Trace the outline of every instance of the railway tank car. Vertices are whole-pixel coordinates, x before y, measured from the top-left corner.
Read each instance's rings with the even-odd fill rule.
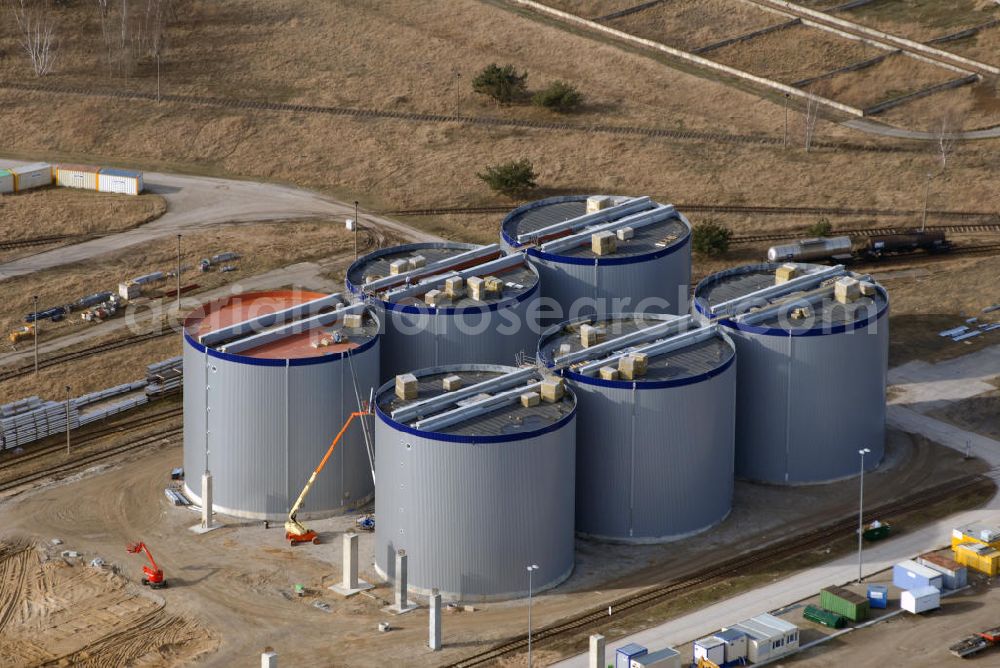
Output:
[[[845,236],[838,237],[805,239],[791,243],[773,246],[768,249],[767,258],[769,262],[803,261],[810,260],[832,258],[843,255],[849,257],[852,252],[852,242],[850,237]]]
[[[868,240],[865,249],[866,253],[873,257],[880,257],[886,255],[904,254],[922,250],[931,253],[947,252],[951,247],[944,231],[936,230],[912,230],[904,233],[876,236]]]

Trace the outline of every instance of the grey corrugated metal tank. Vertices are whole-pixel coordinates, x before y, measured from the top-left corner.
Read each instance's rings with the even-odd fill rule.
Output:
[[[599,320],[593,316],[555,326],[543,335],[537,356],[543,364],[557,365],[576,393],[579,406],[577,452],[577,479],[576,528],[579,535],[618,542],[652,543],[673,540],[701,531],[721,522],[732,510],[736,374],[733,342],[715,328],[705,331],[689,318],[660,315],[622,314]],[[600,367],[618,369],[616,357],[625,351],[639,351],[650,350],[647,372],[631,381],[600,376]],[[585,324],[602,328],[607,338],[603,348],[583,348],[580,327]],[[628,337],[667,326],[662,334],[647,334],[647,342],[612,344],[613,338]],[[661,343],[666,352],[651,354]]]
[[[435,396],[446,396],[442,386],[444,376],[459,376],[464,387],[496,378],[515,369],[490,365],[454,365],[415,371],[420,393],[415,401],[399,401],[390,382],[379,389],[376,398],[376,570],[385,577],[394,577],[394,553],[404,549],[408,557],[408,582],[421,594],[436,588],[447,598],[468,601],[494,600],[526,596],[528,583],[527,565],[538,564],[532,583],[535,592],[552,587],[569,577],[574,564],[574,539],[573,535],[576,402],[571,390],[556,402],[524,407],[519,401],[445,427],[415,427],[416,421],[402,418],[397,410]],[[516,396],[525,391],[527,381],[521,381],[511,389]],[[440,410],[456,408],[451,402]]]
[[[501,240],[506,247],[526,251],[529,259],[537,268],[542,282],[543,300],[546,306],[546,323],[551,324],[592,314],[606,315],[626,311],[680,314],[688,312],[691,263],[691,227],[686,218],[671,207],[657,204],[646,198],[602,197],[612,213],[593,212],[595,220],[585,219],[565,230],[545,231],[587,215],[589,197],[581,195],[548,198],[521,206],[508,214],[501,224]],[[614,251],[598,255],[593,252],[591,233],[605,226],[616,236]],[[628,228],[628,220],[636,220],[630,237],[625,232],[618,238],[617,221]],[[655,209],[659,213],[652,224],[641,224],[637,217],[650,215]]]
[[[695,291],[695,308],[700,318],[713,318],[728,330],[736,346],[738,361],[736,477],[781,485],[826,482],[856,475],[860,469],[859,449],[869,448],[872,454],[865,458],[866,469],[875,469],[883,458],[885,433],[885,397],[889,334],[889,299],[885,289],[869,280],[864,281],[865,291],[845,305],[835,301],[833,281],[857,276],[843,269],[804,264],[792,265],[803,284],[783,289],[775,281],[779,264],[762,264],[726,270],[702,280]],[[786,291],[740,302],[741,298],[764,289]],[[819,282],[808,275],[824,271]]]
[[[365,296],[382,309],[385,328],[382,344],[382,380],[414,369],[457,363],[513,364],[519,354],[533,354],[541,329],[538,320],[540,288],[537,270],[527,262],[487,272],[503,281],[502,291],[480,299],[472,299],[470,292],[432,307],[423,300],[430,289],[445,291],[444,279],[461,273],[476,274],[476,266],[503,260],[506,255],[498,245],[487,247],[448,242],[408,244],[376,251],[360,258],[347,270],[346,285],[352,293]],[[390,272],[391,264],[416,259],[420,260],[407,271],[411,274],[394,280]],[[399,298],[392,293],[412,284],[415,288]],[[463,261],[461,257],[480,250],[478,257]],[[369,287],[373,279],[377,288]]]
[[[186,318],[184,341],[184,447],[185,489],[198,503],[201,493],[201,474],[205,469],[206,419],[206,394],[209,405],[208,463],[213,476],[213,498],[216,511],[244,518],[282,520],[350,413],[359,409],[354,386],[365,400],[379,381],[379,347],[377,315],[369,309],[362,328],[347,328],[340,322],[232,353],[220,350],[226,346],[199,342],[205,334],[244,319],[317,299],[325,295],[296,291],[247,294],[210,305]],[[370,501],[374,490],[370,460],[360,424],[354,424],[337,447],[309,495],[301,517],[313,517],[351,510]],[[322,344],[312,347],[319,337],[341,336],[341,343]]]

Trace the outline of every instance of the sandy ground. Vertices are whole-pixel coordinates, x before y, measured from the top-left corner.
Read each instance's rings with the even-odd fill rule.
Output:
[[[114,468],[99,470],[0,501],[0,522],[8,535],[25,535],[41,542],[57,536],[87,561],[97,555],[118,566],[132,583],[137,581],[142,560],[124,555],[124,542],[140,538],[150,546],[172,585],[159,593],[166,603],[163,613],[184,618],[218,641],[218,651],[203,659],[203,665],[229,665],[248,662],[267,644],[279,649],[284,661],[306,661],[320,652],[335,665],[348,665],[344,654],[329,654],[330,642],[351,647],[350,665],[380,665],[406,657],[409,665],[436,665],[471,652],[475,643],[507,637],[520,631],[524,613],[524,602],[477,605],[475,612],[448,613],[444,622],[446,650],[439,655],[412,652],[426,641],[426,612],[396,618],[379,611],[392,592],[382,585],[371,593],[344,601],[324,588],[340,579],[340,534],[354,523],[351,516],[313,522],[325,544],[291,549],[281,540],[280,529],[264,530],[260,524],[222,518],[227,527],[199,537],[185,529],[198,521],[195,512],[169,506],[163,496],[170,468],[181,463],[181,447],[167,444]],[[579,540],[576,573],[563,587],[536,597],[532,614],[540,625],[625,593],[629,588],[651,584],[693,568],[705,556],[737,545],[772,541],[813,524],[817,516],[840,517],[852,511],[854,482],[790,489],[739,484],[732,516],[720,527],[697,540],[675,545],[634,547],[600,545]],[[894,433],[883,469],[871,475],[872,504],[883,502],[902,492],[970,471],[970,462],[926,442]],[[371,568],[373,536],[361,535],[362,578],[378,581]],[[386,619],[397,629],[388,634],[377,634],[375,624]],[[202,639],[178,644],[177,652],[196,651]],[[304,584],[310,593],[302,599],[291,594],[294,583]],[[330,613],[313,606],[318,600],[330,605]],[[41,651],[56,652],[47,643],[36,640]],[[609,582],[609,569],[620,576]]]
[[[0,198],[0,242],[44,236],[102,234],[124,230],[152,221],[162,215],[166,209],[166,203],[162,197],[152,194],[144,194],[137,197],[54,187],[14,194],[7,194]]]

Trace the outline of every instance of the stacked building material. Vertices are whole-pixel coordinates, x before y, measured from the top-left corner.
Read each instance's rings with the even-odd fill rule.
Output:
[[[32,397],[26,400],[2,406],[4,417],[0,418],[0,449],[14,449],[57,433],[65,432],[67,425],[67,412],[65,402],[42,401],[37,397]],[[79,414],[75,406],[71,402],[69,413],[69,429],[79,427]]]
[[[151,398],[172,394],[181,390],[183,379],[183,358],[178,356],[152,364],[147,367],[146,384],[146,395]]]

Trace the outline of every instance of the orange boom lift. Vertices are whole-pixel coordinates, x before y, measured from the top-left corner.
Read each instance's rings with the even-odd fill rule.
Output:
[[[167,582],[162,571],[157,565],[150,551],[143,542],[137,542],[128,545],[126,550],[130,553],[136,554],[141,552],[145,553],[151,565],[149,566],[144,565],[143,570],[144,576],[141,584],[150,586],[151,588],[158,589],[167,587]]]
[[[300,509],[316,478],[323,469],[338,443],[346,432],[351,423],[355,418],[370,415],[370,412],[357,411],[352,413],[330,445],[324,457],[310,476],[306,484],[292,508],[285,523],[286,538],[292,546],[306,542],[320,543],[318,535],[315,531],[307,528],[296,519],[297,514]]]

